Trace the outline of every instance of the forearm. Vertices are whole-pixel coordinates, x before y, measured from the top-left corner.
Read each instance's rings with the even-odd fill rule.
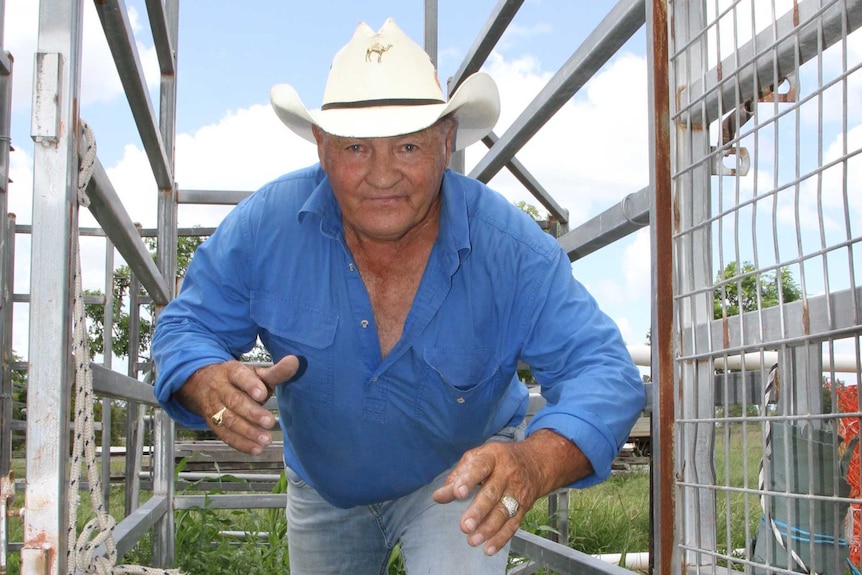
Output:
[[[530,460],[530,467],[536,471],[536,480],[541,494],[545,495],[557,489],[564,487],[592,474],[594,471],[591,464],[579,447],[573,442],[549,429],[540,429],[533,433],[517,446],[524,451],[524,456]]]

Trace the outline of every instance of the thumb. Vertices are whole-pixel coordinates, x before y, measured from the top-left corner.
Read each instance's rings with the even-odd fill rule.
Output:
[[[271,366],[255,368],[255,373],[267,386],[271,391],[276,386],[294,377],[300,369],[300,366],[304,359],[300,360],[296,355],[287,355],[278,362]]]

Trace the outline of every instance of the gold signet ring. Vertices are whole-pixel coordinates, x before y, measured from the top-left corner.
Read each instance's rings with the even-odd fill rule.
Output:
[[[215,427],[219,427],[223,426],[224,422],[224,414],[228,408],[225,406],[209,418]]]

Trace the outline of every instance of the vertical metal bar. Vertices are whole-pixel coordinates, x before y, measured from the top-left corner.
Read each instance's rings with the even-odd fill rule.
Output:
[[[142,444],[142,433],[140,411],[141,407],[138,402],[129,399],[127,403],[126,442],[127,447],[125,465],[125,480],[126,484],[125,503],[125,511],[126,517],[139,507],[141,456],[138,446]],[[138,377],[138,369],[140,333],[140,283],[132,272],[130,277],[129,292],[129,331],[127,375],[135,379]]]
[[[671,164],[670,99],[668,39],[669,28],[666,0],[651,0],[646,6],[648,70],[650,181],[653,197],[650,209],[653,307],[651,321],[652,347],[651,370],[653,381],[652,445],[651,486],[650,572],[672,574],[674,548],[675,500],[674,437],[674,415],[675,393],[674,387],[673,284],[673,214]]]
[[[11,444],[12,390],[11,371],[8,366],[12,360],[11,337],[7,328],[12,324],[6,320],[12,316],[12,295],[13,286],[11,272],[12,266],[8,264],[14,250],[8,245],[9,237],[7,232],[8,177],[10,165],[9,159],[11,130],[12,75],[0,73],[0,347],[0,361],[2,365],[0,384],[0,477],[8,475],[11,467]],[[2,50],[2,37],[0,37],[0,50]],[[0,522],[6,521],[4,517],[0,517]],[[0,26],[2,26],[2,16],[0,16]],[[0,15],[4,7],[0,6]],[[14,233],[11,238],[14,243]],[[9,57],[10,64],[13,58]]]
[[[438,0],[424,0],[424,49],[429,55],[436,69],[438,62]]]
[[[106,236],[105,243],[105,283],[104,287],[105,301],[103,308],[103,365],[108,369],[112,368],[113,350],[114,297],[113,289],[114,285],[113,277],[114,265],[114,245]],[[101,460],[103,500],[108,502],[110,498],[110,480],[112,421],[112,399],[105,396],[102,400],[102,456]]]
[[[0,462],[0,573],[6,573],[9,538],[8,520],[10,516],[9,512],[9,504],[14,501],[15,486],[11,466],[13,400],[12,396],[13,382],[11,364],[14,357],[12,351],[13,301],[15,241],[15,216],[11,214],[4,218],[4,226],[3,248],[0,252],[0,260],[2,279],[0,286],[2,290],[2,304],[3,312],[0,316],[0,328],[3,332],[0,336],[0,348],[3,354],[2,363],[3,393],[8,392],[8,401],[0,403],[4,412],[0,417],[0,428],[2,439]]]
[[[41,264],[30,268],[31,303],[30,316],[27,437],[27,482],[25,494],[24,543],[21,553],[22,575],[58,575],[66,572],[67,529],[65,512],[69,443],[68,422],[71,373],[70,356],[72,271],[72,230],[77,229],[77,150],[81,36],[83,8],[81,0],[43,0],[39,5],[39,22],[31,129],[34,141],[33,214],[31,261]]]
[[[712,285],[710,227],[701,225],[710,217],[711,192],[708,131],[707,126],[677,123],[673,154],[677,172],[681,171],[673,185],[679,237],[674,250],[676,265],[675,288],[679,298],[676,316],[680,332],[685,333],[698,324],[712,321],[712,293],[701,288]],[[676,448],[678,457],[677,466],[686,485],[679,493],[677,521],[681,521],[679,535],[687,549],[716,550],[715,493],[710,487],[716,483],[713,460],[714,425],[699,419],[714,417],[713,368],[709,360],[681,361],[678,383],[681,404],[679,412],[686,421],[680,428]],[[703,2],[674,2],[673,43],[684,48],[681,53],[675,54],[673,86],[676,94],[701,77],[707,67],[706,22]],[[710,555],[688,550],[684,559],[686,565],[713,565],[716,559]],[[709,350],[695,348],[695,341],[682,341],[684,355],[702,353]]]
[[[8,523],[7,509],[14,493],[14,478],[11,472],[13,400],[13,385],[10,366],[12,360],[11,337],[12,298],[13,284],[11,259],[14,253],[14,220],[12,225],[13,234],[8,234],[7,204],[10,140],[11,136],[12,58],[7,52],[8,70],[0,70],[0,573],[7,573]],[[0,53],[3,48],[3,24],[5,12],[5,2],[0,0]]]
[[[175,429],[173,420],[161,410],[157,410],[153,419],[153,496],[165,496],[168,506],[167,513],[154,525],[154,561],[156,565],[166,567],[174,563],[175,548],[174,501],[174,451]],[[169,292],[169,298],[173,298],[176,292],[177,246],[177,216],[178,212],[177,187],[175,182],[171,188],[158,190],[157,266],[165,277]],[[160,113],[160,129],[170,164],[171,173],[175,173],[174,145],[176,125],[176,103],[177,77],[175,68],[171,74],[162,73],[161,80]],[[166,0],[164,8],[167,32],[171,46],[178,47],[179,11],[179,0]],[[175,62],[178,55],[172,54]]]

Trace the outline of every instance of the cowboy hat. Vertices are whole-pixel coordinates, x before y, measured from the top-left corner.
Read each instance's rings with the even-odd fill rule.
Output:
[[[476,73],[465,79],[449,100],[445,102],[434,67],[427,53],[404,33],[392,19],[388,19],[376,34],[364,21],[360,23],[350,41],[335,55],[330,69],[321,109],[307,110],[295,90],[288,84],[276,84],[271,91],[271,103],[278,117],[296,134],[313,143],[312,125],[336,136],[362,138],[387,137],[421,131],[445,116],[452,114],[458,121],[455,149],[461,149],[481,139],[491,131],[499,116],[499,94],[494,80],[485,73]]]

